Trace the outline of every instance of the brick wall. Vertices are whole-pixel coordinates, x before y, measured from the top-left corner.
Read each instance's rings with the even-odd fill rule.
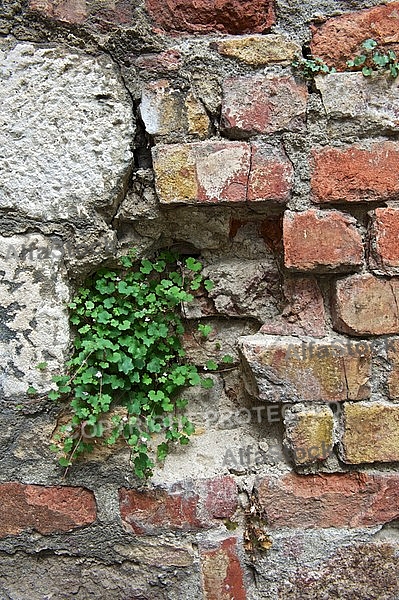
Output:
[[[345,65],[366,38],[373,38],[384,48],[399,51],[399,3],[374,0],[302,2],[284,1],[136,0],[98,3],[80,0],[6,0],[0,10],[0,100],[4,108],[0,138],[4,167],[0,176],[0,515],[0,597],[35,600],[44,598],[169,599],[254,599],[398,598],[399,440],[399,81],[349,72]],[[213,375],[213,390],[190,390],[188,411],[197,427],[189,447],[174,451],[145,485],[132,476],[128,448],[98,449],[64,473],[49,449],[49,439],[64,415],[47,397],[52,374],[62,369],[71,339],[64,306],[79,282],[101,264],[132,245],[145,257],[158,248],[171,247],[199,255],[215,285],[208,297],[198,296],[187,314],[186,351],[198,365],[229,352],[235,364]],[[310,50],[338,71],[307,82],[290,66],[296,53]],[[212,326],[210,338],[200,346],[191,333],[200,322]],[[33,366],[44,359],[50,372],[40,374]],[[25,392],[33,384],[41,394],[32,400]]]

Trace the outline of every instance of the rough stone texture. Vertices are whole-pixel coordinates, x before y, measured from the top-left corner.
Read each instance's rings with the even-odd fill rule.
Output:
[[[398,311],[399,289],[399,279],[381,279],[369,274],[360,274],[347,277],[336,282],[332,302],[332,312],[334,328],[338,331],[358,336],[363,335],[379,335],[395,333],[399,333],[399,315]]]
[[[288,527],[315,528],[338,527],[370,527],[386,523],[399,517],[399,498],[397,494],[399,475],[370,475],[363,473],[352,472],[343,474],[329,474],[300,476],[290,473],[280,478],[267,477],[258,483],[259,501],[266,513],[269,527],[273,528]]]
[[[282,149],[260,144],[250,145],[244,142],[212,141],[187,144],[158,145],[152,150],[156,180],[156,188],[161,204],[170,204],[183,203],[187,204],[204,203],[284,202],[289,198],[292,185],[292,167]]]
[[[395,399],[399,398],[399,340],[395,339],[389,339],[387,346],[387,357],[390,364],[391,369],[387,377],[388,395],[389,399]]]
[[[321,58],[337,68],[345,69],[347,60],[361,52],[361,45],[364,40],[372,38],[382,45],[387,45],[391,48],[398,49],[399,45],[399,2],[390,2],[386,5],[382,5],[367,10],[341,15],[328,20],[322,25],[312,27],[313,36],[311,46],[312,54]]]
[[[387,15],[396,2],[382,5],[380,0],[285,0],[242,2],[235,0],[158,2],[153,14],[146,10],[146,1],[4,0],[0,4],[1,63],[15,57],[8,79],[2,77],[0,129],[9,136],[20,162],[11,164],[1,143],[0,204],[7,172],[9,204],[0,206],[0,290],[0,363],[2,392],[0,418],[0,472],[2,484],[41,487],[41,506],[18,501],[3,523],[23,529],[0,539],[0,599],[180,600],[247,597],[253,600],[326,599],[398,600],[398,461],[361,462],[362,475],[352,474],[357,465],[343,461],[350,436],[359,431],[358,449],[395,459],[399,382],[398,335],[356,339],[332,332],[331,308],[341,259],[352,247],[354,227],[364,236],[369,269],[396,290],[395,251],[394,210],[398,210],[398,81],[346,73],[318,81],[324,96],[289,67],[294,48],[308,47],[312,22],[320,32],[334,23],[345,31],[345,23],[352,23],[347,39],[330,43],[336,52],[362,35],[360,16],[386,49],[397,44],[397,27],[389,29]],[[185,338],[188,356],[215,385],[187,390],[187,416],[197,426],[188,446],[176,445],[146,484],[134,478],[127,446],[99,450],[76,461],[65,475],[48,445],[51,435],[65,420],[63,405],[50,403],[46,394],[52,374],[63,368],[69,337],[63,303],[99,265],[115,265],[116,256],[133,246],[145,258],[164,248],[200,257],[215,286],[209,295],[201,286],[194,303],[184,307],[188,332],[197,331],[199,322],[213,327],[208,340]],[[284,267],[283,222],[285,205],[291,220],[309,213],[312,201],[333,206],[316,206],[325,216],[314,251],[319,253],[328,238],[333,254],[341,237],[340,258],[303,274]],[[83,505],[59,502],[51,517],[72,529],[37,532],[55,501],[48,491],[63,485],[95,492],[97,520],[74,527]],[[395,296],[389,293],[378,312],[367,294],[373,294],[375,280],[361,292],[348,294],[347,308],[356,313],[370,303],[367,318],[375,332],[395,308]],[[236,343],[239,336],[254,336],[259,329],[271,336],[264,364],[252,349],[241,363]],[[222,121],[223,83],[234,80],[229,89],[246,128]],[[47,193],[35,161],[43,149],[52,195]],[[274,484],[260,499],[268,506],[264,513],[253,484],[266,479]],[[18,212],[12,208],[22,174],[28,190]],[[151,152],[153,143],[157,184],[166,185],[166,201],[157,199]],[[360,414],[345,434],[344,405]],[[318,159],[320,200],[309,184],[316,174],[312,149]],[[76,149],[76,162],[84,176],[81,181],[70,167],[70,148]],[[60,145],[48,137],[49,124],[59,107],[61,121],[51,129]],[[273,12],[279,17],[272,34],[254,30],[274,20]],[[209,358],[221,364],[216,373],[202,368]],[[336,237],[331,236],[331,214],[339,215]],[[359,432],[374,423],[382,439],[373,429],[366,440]],[[266,534],[265,552],[250,549]],[[27,398],[27,385],[33,384],[41,393]],[[235,357],[231,365],[222,362],[224,352]],[[30,241],[36,239],[38,248],[30,259]],[[16,256],[7,252],[13,240],[19,249]],[[46,372],[34,368],[42,360],[49,363]],[[299,245],[293,260],[299,260],[306,247]],[[258,385],[267,400],[254,400]],[[380,4],[372,20],[366,9]],[[124,492],[123,520],[118,489]],[[21,47],[33,47],[32,54],[22,54]],[[295,479],[293,471],[313,474]]]
[[[399,189],[399,180],[396,174],[399,168],[399,146],[394,142],[372,143],[369,148],[361,148],[357,146],[344,147],[343,149],[330,147],[313,151],[313,170],[311,183],[312,189],[313,201],[319,203],[331,203],[377,201],[386,201],[397,196]]]
[[[251,160],[248,184],[248,201],[257,201],[261,200],[285,203],[290,199],[293,182],[294,174],[292,165],[282,148],[277,148],[260,143],[251,144]]]
[[[56,532],[66,532],[78,527],[84,526],[94,522],[96,518],[96,506],[93,493],[82,488],[64,487],[45,487],[15,483],[0,484],[0,499],[2,507],[2,519],[0,525],[0,537],[19,534],[26,530],[35,530],[44,535]]]
[[[192,135],[200,139],[208,137],[210,126],[209,119],[203,106],[191,92],[185,94],[178,88],[173,87],[168,80],[158,80],[147,85],[143,90],[140,108],[141,115],[148,133],[156,137],[171,136],[177,140],[185,135]]]
[[[85,0],[64,0],[63,2],[59,3],[53,0],[29,0],[29,7],[32,11],[36,11],[45,15],[50,18],[73,24],[80,24],[84,22],[88,15],[88,7]]]
[[[49,19],[75,25],[80,25],[84,24],[102,33],[117,29],[121,26],[128,26],[134,24],[137,18],[137,12],[133,3],[123,0],[104,0],[100,3],[90,0],[63,0],[60,2],[56,0],[29,0],[29,9],[44,16]]]
[[[175,484],[167,491],[163,490],[145,491],[141,492],[124,488],[119,490],[120,507],[122,520],[127,530],[136,534],[157,534],[163,530],[176,530],[189,531],[211,526],[215,524],[215,519],[228,518],[232,517],[237,507],[237,488],[233,478],[223,477],[197,482],[194,487],[189,481]]]
[[[240,562],[237,552],[237,538],[228,538],[222,541],[210,543],[203,542],[200,546],[200,554],[204,600],[246,600],[247,596],[245,591],[242,568]]]
[[[351,119],[352,125],[357,125],[358,133],[374,132],[378,135],[382,132],[397,132],[399,125],[398,121],[399,101],[399,81],[382,76],[370,80],[359,73],[350,73],[337,73],[321,76],[317,76],[315,80],[317,89],[320,91],[324,108],[329,119]]]
[[[198,325],[196,321],[191,321],[186,324],[186,329],[182,340],[184,349],[188,360],[192,361],[197,365],[202,367],[207,361],[211,359],[218,363],[222,363],[223,356],[227,354],[233,357],[235,362],[239,362],[238,354],[236,346],[236,341],[239,336],[246,335],[250,335],[256,333],[259,329],[258,325],[251,320],[244,319],[224,320],[212,317],[205,321],[212,328],[210,333],[205,339],[197,330]]]
[[[214,287],[210,293],[216,312],[221,315],[233,317],[241,317],[250,316],[262,322],[268,320],[277,313],[277,300],[279,293],[279,275],[273,260],[268,257],[260,260],[231,260],[217,262],[206,267],[203,273],[214,282]]]
[[[0,311],[1,316],[0,331],[0,397],[10,397],[25,393],[30,385],[34,387],[40,392],[48,391],[51,386],[51,376],[63,369],[70,336],[67,314],[65,305],[69,298],[69,292],[64,280],[59,238],[47,238],[38,234],[28,234],[23,236],[0,237]],[[47,362],[47,369],[39,371],[35,366],[42,362]]]
[[[0,102],[2,106],[0,137],[4,168],[0,174],[0,209],[12,210],[19,215],[45,221],[88,218],[96,208],[103,209],[114,205],[128,175],[132,158],[130,147],[133,140],[134,128],[132,109],[128,95],[113,63],[107,56],[101,55],[96,58],[62,46],[52,47],[41,47],[26,43],[20,43],[10,50],[0,50]]]
[[[248,144],[239,142],[228,142],[210,141],[181,145],[158,145],[152,150],[156,180],[156,189],[160,202],[164,204],[179,203],[192,203],[245,202],[247,195],[247,185],[250,162],[250,148]]]
[[[245,137],[258,133],[269,133],[286,130],[291,131],[297,131],[303,128],[306,109],[307,91],[305,84],[297,83],[293,77],[269,76],[251,76],[228,78],[223,82],[222,129],[230,136]]]
[[[327,272],[332,271],[353,271],[363,264],[363,248],[361,235],[356,228],[356,220],[337,211],[319,211],[313,209],[300,213],[284,212],[284,246],[285,266],[290,269],[301,271]]]
[[[380,274],[396,275],[399,274],[399,209],[393,208],[377,208],[372,215],[372,221],[370,229],[371,243],[371,248],[370,265],[373,271]]]
[[[214,31],[233,34],[250,33],[264,33],[275,21],[274,0],[221,0],[217,2],[210,0],[181,0],[177,2],[172,0],[146,0],[146,6],[156,25],[167,31],[176,31],[194,33],[206,33]]]
[[[373,403],[373,404],[362,403],[356,404],[346,403],[343,411],[344,419],[344,432],[342,440],[342,460],[349,464],[399,461],[399,406]]]
[[[169,565],[156,569],[144,559],[139,564],[134,554],[132,560],[122,559],[117,567],[104,560],[75,556],[58,556],[45,549],[42,555],[33,557],[20,551],[10,556],[5,553],[0,553],[0,592],[3,598],[28,598],[32,600],[43,600],[47,598],[54,600],[84,600],[93,598],[113,600],[179,600],[184,596],[201,598],[200,576],[192,565],[190,574],[178,565]]]
[[[166,73],[178,71],[182,61],[181,53],[175,49],[170,49],[158,54],[143,54],[134,59],[134,63],[137,68],[145,70],[147,72],[166,72]]]
[[[326,407],[315,407],[311,408],[304,406],[297,405],[284,412],[285,434],[285,442],[292,455],[294,462],[299,465],[310,464],[320,460],[325,460],[331,454],[334,443],[334,423],[333,414],[330,408]]]
[[[265,335],[255,335],[241,338],[238,343],[242,356],[247,388],[250,394],[264,401],[296,402],[307,401],[325,402],[329,401],[358,400],[369,397],[370,359],[370,348],[358,343],[345,344],[333,338],[324,340],[314,340],[310,338],[298,339],[290,336],[280,339]]]
[[[340,598],[340,600],[351,600],[355,598],[362,600],[396,600],[399,594],[399,584],[397,575],[399,567],[399,562],[396,545],[389,543],[378,543],[360,544],[356,543],[351,546],[347,546],[337,551],[327,560],[321,562],[314,568],[305,569],[301,563],[301,568],[297,570],[296,576],[290,577],[279,584],[279,598],[286,600],[326,600],[330,598]]]
[[[260,329],[260,333],[275,335],[286,335],[305,336],[311,333],[313,337],[323,337],[326,333],[325,309],[321,292],[316,280],[313,278],[292,277],[285,279],[283,289],[284,300],[280,313],[272,318],[267,320]]]
[[[295,54],[300,51],[300,47],[288,38],[282,35],[276,34],[258,36],[249,36],[225,39],[215,44],[216,49],[221,55],[236,59],[247,64],[255,66],[260,66],[277,63],[285,65],[290,64],[293,59]]]

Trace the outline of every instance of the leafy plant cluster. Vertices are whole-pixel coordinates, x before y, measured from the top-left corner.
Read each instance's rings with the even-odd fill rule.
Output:
[[[336,72],[336,69],[334,67],[330,67],[320,58],[311,56],[307,58],[297,55],[292,63],[292,67],[297,70],[300,75],[306,79],[310,80],[314,78],[317,74],[327,74]]]
[[[378,49],[378,45],[376,41],[372,39],[368,39],[363,42],[362,47],[363,52],[352,59],[347,61],[347,66],[352,70],[360,70],[365,77],[369,77],[374,73],[385,74],[395,79],[399,74],[399,66],[396,54],[393,50],[389,50],[385,53]]]
[[[182,413],[188,401],[181,397],[181,391],[188,386],[212,387],[213,379],[203,375],[194,364],[187,363],[181,341],[184,328],[180,308],[194,299],[193,293],[201,288],[210,291],[213,286],[211,281],[202,277],[202,263],[191,256],[180,263],[171,253],[162,253],[156,259],[136,261],[132,252],[121,259],[121,267],[116,269],[103,268],[94,274],[69,305],[71,322],[76,328],[73,357],[67,362],[67,374],[52,377],[57,387],[48,394],[52,400],[69,400],[69,421],[61,426],[54,439],[53,450],[61,455],[59,461],[62,466],[69,467],[73,459],[86,451],[91,451],[100,438],[109,446],[122,439],[130,448],[134,472],[140,479],[151,475],[155,458],[163,460],[174,443],[186,445],[195,427]],[[210,326],[199,325],[199,332],[204,339],[210,332]],[[203,370],[215,371],[219,366],[210,359]],[[227,363],[233,361],[229,355],[221,359]]]
[[[362,52],[346,62],[347,67],[352,71],[360,71],[365,77],[369,77],[375,74],[385,75],[389,77],[396,78],[399,74],[399,65],[396,53],[392,50],[383,51],[378,47],[378,43],[372,39],[367,39],[361,45]],[[326,64],[321,58],[310,56],[306,58],[297,55],[292,63],[292,67],[302,76],[306,79],[311,80],[317,75],[335,73],[336,69]]]

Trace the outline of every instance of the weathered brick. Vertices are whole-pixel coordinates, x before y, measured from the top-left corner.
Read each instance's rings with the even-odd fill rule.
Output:
[[[387,357],[390,364],[391,370],[388,375],[387,379],[388,389],[388,395],[390,399],[395,399],[399,398],[399,339],[386,339]]]
[[[232,34],[251,33],[263,33],[275,22],[274,5],[274,0],[221,0],[217,2],[213,0],[146,0],[147,9],[155,24],[159,27],[167,31],[198,33],[204,34],[215,31]]]
[[[324,203],[360,202],[367,201],[385,201],[396,197],[399,191],[399,179],[397,175],[399,168],[399,145],[394,142],[373,143],[367,150],[356,146],[341,148],[328,148],[313,151],[313,170],[311,184],[314,203]]]
[[[260,329],[260,333],[275,335],[289,335],[302,336],[311,335],[314,337],[323,337],[326,333],[325,309],[322,295],[316,279],[310,277],[306,278],[300,277],[286,277],[283,284],[283,293],[285,301],[280,314],[266,321]]]
[[[332,452],[334,444],[334,419],[332,411],[328,406],[316,406],[311,408],[304,406],[296,405],[287,409],[284,414],[285,432],[285,443],[289,450],[295,463],[299,465],[310,464],[320,460],[325,460]]]
[[[294,532],[290,535],[292,552],[295,546],[296,561],[300,568],[296,569],[294,577],[282,577],[278,587],[279,598],[295,600],[325,600],[335,598],[342,600],[362,599],[367,600],[396,600],[399,596],[399,580],[397,575],[399,570],[399,560],[395,538],[390,538],[382,531],[376,534],[365,532],[365,536],[352,536],[349,532],[350,538],[346,537],[347,533],[341,532],[343,534],[341,547],[329,542],[327,554],[317,562],[317,568],[313,568],[315,563],[307,561],[307,556],[314,556],[313,552],[318,546],[317,536],[319,532],[309,532],[311,541],[309,545],[297,542],[303,539],[302,534]],[[326,532],[325,540],[332,540],[330,532]],[[319,560],[322,555],[318,554]]]
[[[335,137],[342,138],[343,133],[339,126],[341,121],[346,120],[350,135],[357,133],[363,136],[367,134],[376,135],[386,132],[397,132],[399,127],[398,117],[399,105],[399,82],[384,76],[369,78],[364,77],[361,73],[347,73],[336,73],[315,77],[315,84],[321,95],[324,110],[329,119],[332,134],[335,126]],[[373,164],[373,177],[375,177],[375,169]]]
[[[35,530],[44,535],[59,532],[66,532],[94,522],[96,518],[96,505],[93,493],[83,488],[65,487],[47,487],[35,485],[27,485],[13,482],[0,484],[0,501],[2,508],[2,518],[0,524],[0,538],[9,535],[17,535],[25,531]]]
[[[246,600],[247,596],[245,592],[243,574],[241,565],[237,551],[237,538],[228,538],[224,540],[216,542],[202,542],[199,547],[201,564],[202,580],[204,600]]]
[[[210,129],[210,121],[203,106],[195,97],[192,92],[184,93],[180,88],[174,88],[168,80],[163,79],[147,84],[142,91],[142,99],[140,107],[141,116],[145,125],[146,131],[157,138],[164,136],[172,137],[178,139],[185,135],[192,135],[200,139],[206,138]]]
[[[256,143],[251,144],[251,165],[248,183],[248,201],[258,201],[263,200],[284,203],[290,199],[293,182],[293,168],[291,163],[282,148],[278,147],[273,147],[266,144]]]
[[[355,464],[360,463],[386,462],[399,461],[399,406],[375,403],[371,404],[367,403],[346,403],[343,408],[344,422],[344,431],[342,441],[342,460],[347,463]]]
[[[192,204],[197,203],[245,202],[247,194],[247,186],[250,163],[250,148],[248,144],[240,142],[213,142],[198,142],[190,144],[157,145],[152,151],[153,155],[156,181],[156,189],[160,202],[165,204],[178,203]]]
[[[147,71],[162,72],[173,72],[178,70],[182,61],[181,53],[173,48],[157,54],[142,54],[135,59],[134,63],[137,68]]]
[[[245,137],[258,133],[270,133],[278,131],[297,131],[303,127],[306,109],[307,95],[306,85],[296,82],[294,78],[287,76],[249,76],[229,78],[224,81],[223,88],[222,115],[222,127],[230,136]]]
[[[397,492],[399,481],[399,475],[368,475],[364,473],[351,472],[343,474],[331,474],[299,476],[291,473],[282,477],[267,477],[258,484],[258,495],[260,503],[265,510],[269,527],[276,528],[284,527],[313,528],[344,527],[369,527],[386,523],[399,517],[399,496]]]
[[[399,333],[399,316],[398,312],[399,292],[399,279],[393,278],[388,280],[377,278],[370,274],[360,274],[347,277],[336,282],[332,302],[333,325],[336,330],[354,335],[378,335]]]
[[[378,208],[372,214],[372,220],[370,230],[371,253],[370,260],[370,266],[376,273],[392,275],[399,275],[399,209],[391,208]]]
[[[284,220],[284,244],[285,266],[290,269],[301,271],[313,271],[317,272],[336,271],[352,271],[361,266],[363,259],[363,248],[361,235],[356,228],[356,220],[337,211],[320,211],[311,209],[300,213],[285,211]]]
[[[254,66],[260,66],[277,63],[282,64],[290,64],[293,59],[295,54],[300,51],[300,47],[288,38],[279,34],[268,34],[270,35],[242,36],[223,40],[214,44],[213,45],[220,54]]]
[[[91,27],[104,31],[115,29],[122,25],[127,25],[133,23],[136,17],[133,3],[126,0],[102,0],[101,4],[93,1],[77,0],[63,0],[60,2],[57,0],[29,0],[29,6],[30,10],[41,13],[50,19],[78,25],[89,21]]]
[[[157,193],[161,203],[169,204],[178,203],[192,204],[199,203],[235,203],[272,201],[278,203],[286,201],[289,197],[292,184],[292,167],[282,149],[259,144],[250,145],[245,142],[206,141],[183,144],[158,145],[152,150],[153,154]]]
[[[168,489],[157,489],[146,491],[122,488],[119,490],[120,510],[122,521],[127,530],[136,534],[156,534],[164,530],[180,530],[187,531],[210,527],[215,524],[215,519],[228,518],[233,515],[237,507],[237,488],[233,479],[229,477],[221,477],[213,479],[198,481],[194,484],[188,481],[176,483]]]
[[[330,19],[322,25],[312,27],[313,38],[311,44],[311,51],[314,56],[318,56],[337,68],[345,69],[347,60],[360,52],[362,42],[366,39],[374,39],[380,44],[386,44],[391,48],[399,49],[399,2],[391,2],[386,5],[382,5],[369,9],[341,15]]]
[[[310,338],[299,339],[290,336],[281,339],[259,334],[240,338],[239,346],[243,361],[246,387],[251,395],[265,401],[299,402],[304,401],[341,401],[349,399],[356,400],[368,398],[370,393],[369,385],[370,369],[370,347],[358,342],[343,343],[338,339],[317,340]]]
[[[63,2],[58,2],[55,0],[29,0],[29,6],[30,10],[42,13],[48,18],[58,20],[72,24],[80,24],[84,22],[88,15],[88,7],[85,0],[67,0]]]

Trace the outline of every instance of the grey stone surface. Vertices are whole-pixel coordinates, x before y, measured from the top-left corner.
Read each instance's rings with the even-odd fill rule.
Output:
[[[149,565],[145,566],[145,557],[141,564],[134,560],[125,559],[117,566],[93,559],[80,557],[62,557],[45,551],[34,558],[19,551],[14,557],[0,553],[0,597],[4,600],[66,600],[72,599],[83,600],[95,599],[120,600],[134,599],[139,600],[155,600],[180,599],[183,594],[194,594],[190,597],[199,597],[200,591],[198,574],[192,574],[183,568],[175,568],[173,552],[178,556],[178,550],[171,549],[165,560],[161,548],[157,557],[154,552],[156,568],[151,562],[151,548]],[[163,568],[162,561],[166,563]]]
[[[69,329],[66,305],[69,298],[69,290],[64,280],[60,254],[46,237],[37,234],[22,236],[0,237],[0,305],[1,317],[0,344],[0,395],[7,397],[25,394],[29,385],[34,386],[40,393],[50,389],[51,375],[62,370],[69,341]],[[44,361],[49,365],[43,372],[34,366]]]
[[[0,48],[0,142],[1,154],[0,185],[0,209],[12,210],[24,216],[45,221],[72,219],[77,217],[90,218],[95,208],[104,209],[115,204],[129,173],[132,157],[131,147],[134,133],[134,124],[130,99],[115,66],[108,56],[93,57],[62,46],[43,47],[20,42],[13,48]]]
[[[335,73],[316,77],[316,85],[321,94],[324,107],[328,116],[333,119],[350,119],[352,126],[362,129],[362,133],[375,131],[379,134],[382,130],[399,131],[398,115],[399,107],[399,84],[397,80],[382,76],[367,78],[360,73]]]

